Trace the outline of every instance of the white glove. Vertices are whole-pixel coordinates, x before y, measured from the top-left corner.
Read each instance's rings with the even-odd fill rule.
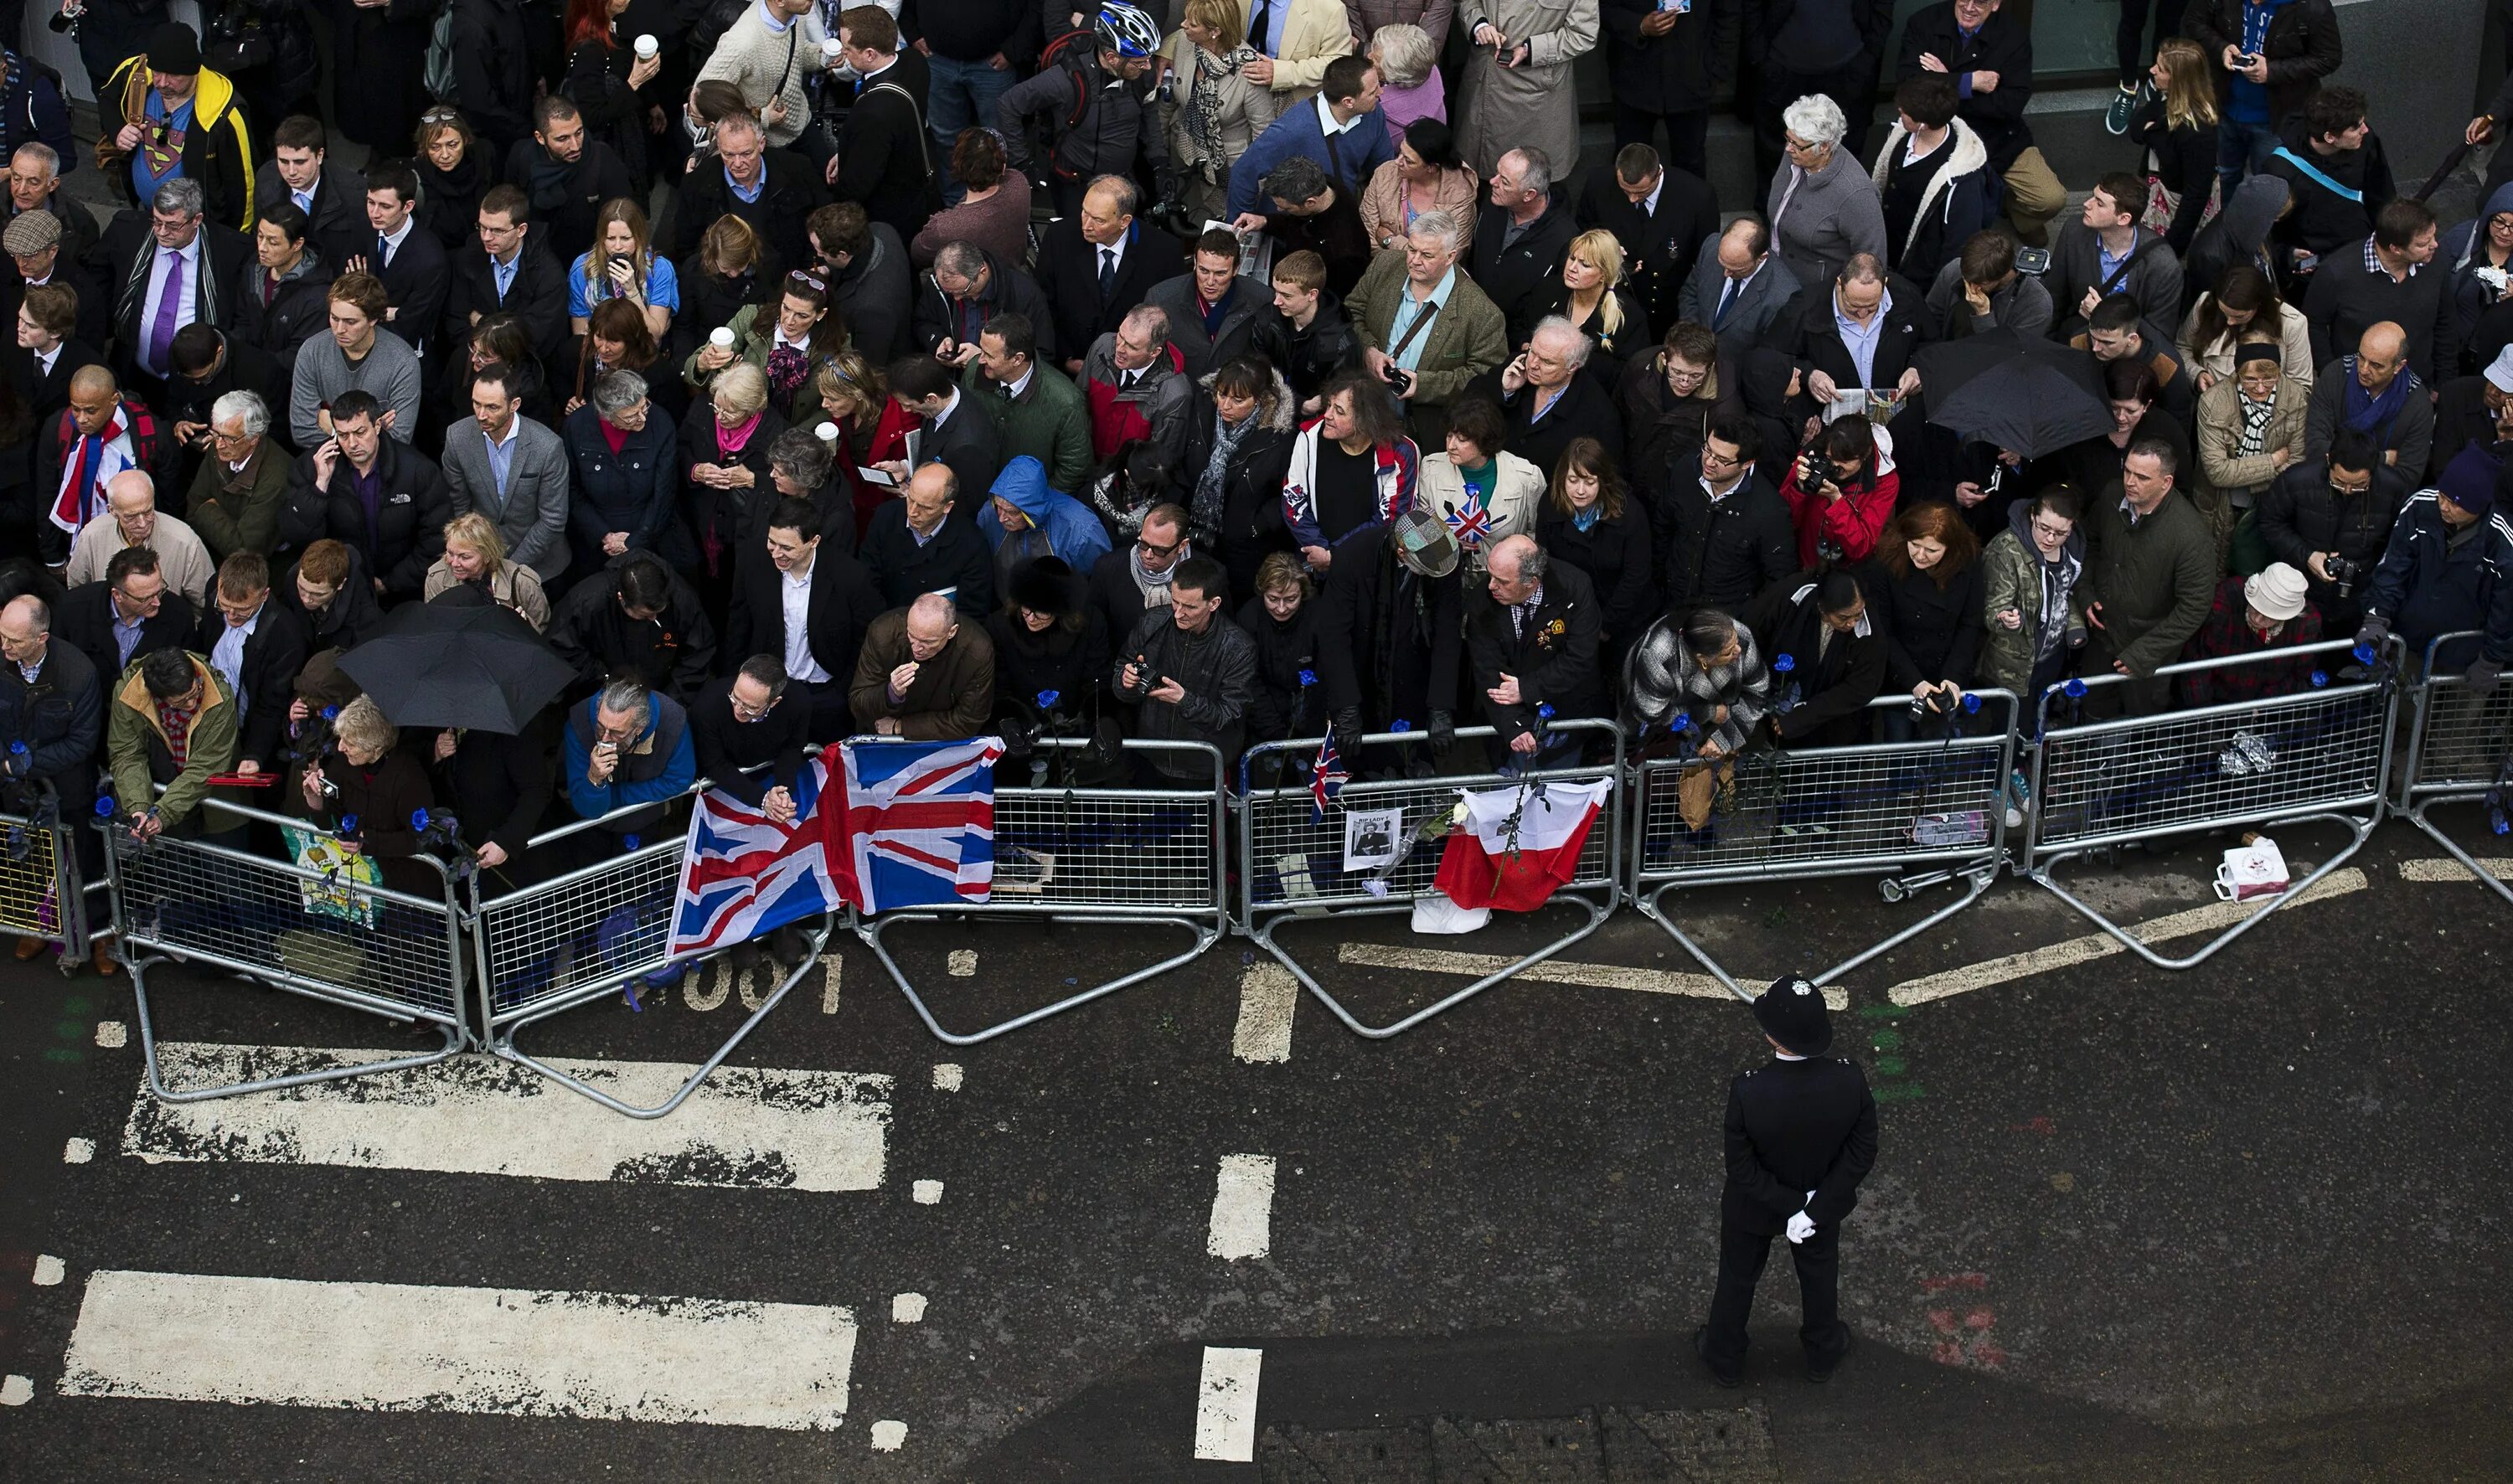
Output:
[[[1803,1210],[1789,1218],[1786,1228],[1787,1239],[1793,1244],[1801,1243],[1814,1233],[1815,1225],[1810,1216]]]

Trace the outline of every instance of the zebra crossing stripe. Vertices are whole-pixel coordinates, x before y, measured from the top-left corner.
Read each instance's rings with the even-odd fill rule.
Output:
[[[443,1412],[833,1431],[845,1420],[858,1325],[846,1308],[594,1292],[559,1292],[103,1270],[90,1276],[58,1390],[64,1395],[339,1408],[379,1412]]]
[[[168,1104],[140,1087],[124,1130],[121,1151],[150,1162],[222,1161],[387,1168],[565,1180],[842,1191],[876,1190],[884,1181],[893,1078],[888,1075],[727,1066],[720,1068],[667,1119],[626,1119],[515,1064],[488,1058],[466,1058],[420,1068],[195,1104]],[[371,1050],[176,1043],[159,1046],[168,1082],[177,1088],[348,1065],[384,1055]],[[695,1064],[552,1060],[559,1069],[632,1103],[658,1103],[696,1070]]]

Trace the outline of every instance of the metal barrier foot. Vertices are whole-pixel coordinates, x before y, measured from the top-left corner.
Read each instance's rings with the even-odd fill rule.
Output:
[[[1985,894],[1996,881],[2004,861],[1993,857],[1975,866],[1904,878],[1887,878],[1878,884],[1885,901],[1899,902],[1918,890],[1959,879],[1969,882],[1969,889],[1957,899],[1854,956],[1814,974],[1816,984],[1835,985],[1845,976],[1963,912]],[[1645,897],[1635,895],[1635,905],[1645,917],[1654,921],[1731,992],[1749,1002],[1758,992],[1739,983],[1712,955],[1678,927],[1661,903],[1667,893],[1687,884],[1681,881],[1664,883]]]
[[[1293,914],[1278,914],[1256,927],[1249,935],[1288,970],[1354,1034],[1373,1039],[1389,1039],[1498,985],[1534,965],[1551,957],[1594,933],[1614,912],[1615,898],[1610,887],[1603,902],[1565,891],[1556,893],[1545,905],[1578,906],[1587,913],[1587,920],[1573,932],[1445,997],[1391,1024],[1379,1027],[1365,1025],[1320,984],[1272,936],[1281,925],[1299,919]],[[1336,918],[1412,913],[1411,902],[1381,907],[1338,910]]]
[[[881,939],[886,927],[901,921],[932,922],[953,915],[938,913],[886,913],[857,923],[857,935],[871,951],[931,1033],[948,1045],[961,1046],[977,1044],[1041,1021],[1158,976],[1194,960],[1213,947],[1222,935],[1224,919],[1206,921],[1172,916],[1048,916],[1046,921],[1076,925],[1133,925],[1182,928],[1195,934],[1195,943],[1183,953],[972,1034],[960,1035],[944,1030]]]
[[[2508,903],[2513,903],[2513,885],[2497,878],[2446,832],[2427,817],[2428,810],[2439,803],[2477,803],[2477,798],[2434,798],[2420,801],[2406,812],[2408,820],[2439,844],[2476,879]]]
[[[513,1018],[493,1030],[484,1050],[527,1068],[623,1115],[641,1119],[658,1119],[676,1111],[770,1013],[818,960],[833,929],[833,918],[823,917],[811,936],[809,950],[797,965],[785,972],[776,988],[704,1063],[664,1102],[649,1109],[630,1105],[518,1049],[514,1043],[515,1033],[527,1025],[554,1016],[584,1001],[575,998]],[[698,960],[682,960],[695,968]]]
[[[2085,852],[2069,852],[2044,857],[2029,869],[2029,877],[2149,963],[2162,969],[2182,970],[2197,966],[2286,905],[2299,899],[2361,850],[2379,822],[2379,810],[2370,819],[2328,813],[2292,816],[2276,821],[2281,826],[2322,822],[2340,825],[2349,831],[2349,842],[2302,880],[2263,900],[2262,905],[2187,956],[2173,958],[2160,954],[2131,930],[2123,927],[2057,883],[2053,868]]]
[[[180,1091],[171,1089],[162,1078],[144,977],[147,966],[166,960],[166,956],[124,958],[135,998],[148,1086],[155,1097],[170,1103],[193,1103],[245,1094],[279,1090],[290,1087],[429,1066],[453,1058],[464,1048],[461,1028],[452,1023],[435,1023],[446,1042],[440,1050],[326,1070]]]

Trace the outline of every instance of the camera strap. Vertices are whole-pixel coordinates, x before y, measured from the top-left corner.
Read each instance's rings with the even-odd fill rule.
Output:
[[[1436,318],[1443,306],[1435,300],[1422,306],[1404,333],[1393,342],[1385,352],[1391,361],[1400,359],[1407,348]]]

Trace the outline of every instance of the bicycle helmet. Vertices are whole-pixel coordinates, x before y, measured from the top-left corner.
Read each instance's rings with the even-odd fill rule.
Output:
[[[1095,24],[1095,35],[1098,47],[1128,59],[1147,59],[1157,51],[1161,42],[1161,31],[1144,11],[1122,0],[1109,0],[1098,11]]]

